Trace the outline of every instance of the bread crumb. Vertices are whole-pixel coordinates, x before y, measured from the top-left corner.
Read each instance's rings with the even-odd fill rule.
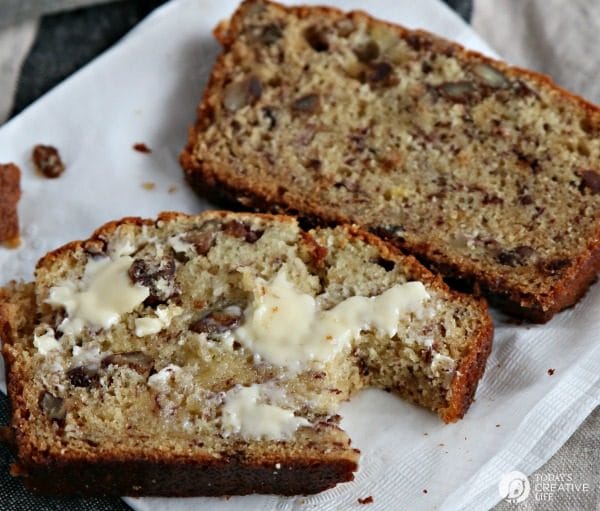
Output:
[[[138,152],[146,154],[148,154],[152,152],[150,148],[144,143],[140,142],[133,144],[133,149]]]
[[[176,192],[178,188],[176,187],[178,186],[173,185],[168,188],[168,193],[171,194]]]
[[[21,246],[22,242],[21,237],[18,235],[13,238],[7,240],[3,242],[3,245],[7,248],[11,249],[15,249]]]
[[[502,425],[498,424],[495,424],[497,425],[494,427],[498,428]]]
[[[427,494],[428,492],[428,490],[427,489],[423,489],[423,494]]]
[[[20,179],[21,174],[20,169],[15,165],[11,163],[7,164],[0,164],[0,242],[4,243],[8,248],[17,248],[20,244],[17,204],[21,196]]]
[[[554,375],[555,371],[555,369],[554,368],[550,368],[547,370],[547,374],[550,376]]]
[[[364,505],[373,503],[374,500],[372,496],[368,496],[366,497],[357,499],[358,503]]]
[[[64,172],[65,166],[61,158],[59,151],[53,146],[39,144],[34,146],[32,153],[32,161],[38,173],[48,178],[57,178]]]
[[[153,182],[145,182],[141,184],[143,188],[150,191],[155,189],[156,188],[156,184]]]

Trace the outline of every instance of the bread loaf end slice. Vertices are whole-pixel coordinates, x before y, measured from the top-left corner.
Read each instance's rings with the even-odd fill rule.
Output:
[[[215,32],[223,47],[198,110],[198,119],[180,161],[193,188],[213,199],[221,196],[244,207],[296,213],[320,224],[355,223],[388,239],[462,287],[478,289],[508,313],[542,322],[578,301],[600,270],[600,113],[598,108],[554,85],[547,77],[506,65],[425,32],[410,30],[374,19],[362,12],[346,12],[324,7],[287,7],[261,0],[248,0],[241,5],[230,21],[219,26]]]

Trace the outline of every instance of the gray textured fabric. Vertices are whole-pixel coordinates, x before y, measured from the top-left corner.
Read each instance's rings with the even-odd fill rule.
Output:
[[[596,0],[573,0],[569,2],[562,0],[475,0],[472,21],[473,26],[494,49],[507,60],[513,64],[533,69],[549,75],[560,85],[596,103],[600,103],[600,82],[597,77],[600,66],[600,53],[598,49],[600,26],[600,2]]]
[[[35,18],[42,15],[84,7],[88,5],[96,4],[116,0],[0,0],[0,27],[12,25],[17,22],[24,20]]]
[[[11,110],[18,78],[22,63],[30,49],[37,32],[38,21],[34,18],[13,24],[0,29],[0,92],[0,123],[7,118]]]
[[[104,3],[116,0],[0,0],[0,124],[7,119],[12,110],[13,102],[17,88],[17,82],[21,67],[31,47],[36,35],[40,16],[46,14],[83,7],[93,4]]]
[[[522,502],[516,503],[503,501],[495,507],[493,511],[562,511],[567,510],[590,511],[597,511],[600,507],[600,408],[597,408],[586,420],[558,452],[543,466],[528,477],[530,488],[530,496]],[[552,486],[552,483],[561,479],[575,486]],[[583,487],[586,483],[589,487]]]

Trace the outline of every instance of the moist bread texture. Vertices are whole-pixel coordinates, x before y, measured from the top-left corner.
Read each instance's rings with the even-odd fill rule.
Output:
[[[156,221],[129,218],[100,227],[89,240],[70,243],[45,256],[37,265],[35,283],[8,285],[0,294],[0,332],[6,364],[17,458],[13,471],[33,490],[50,494],[168,495],[176,496],[272,493],[289,495],[315,493],[353,478],[359,454],[339,425],[338,405],[366,386],[380,387],[436,412],[445,422],[460,420],[470,405],[492,344],[492,324],[484,301],[452,291],[416,261],[375,236],[352,227],[320,228],[304,232],[292,217],[242,213],[208,212],[195,216],[164,212]],[[292,370],[246,344],[238,334],[242,327],[249,329],[251,306],[269,294],[270,284],[281,277],[307,301],[328,312],[362,295],[370,303],[399,286],[420,286],[428,294],[419,307],[400,316],[393,336],[366,325],[356,337],[341,343],[329,358],[309,360]],[[68,303],[73,296],[88,298],[102,273],[117,268],[112,275],[120,297],[142,293],[106,327],[84,322],[85,313]],[[282,422],[281,432],[261,429],[259,408]],[[255,393],[252,400],[235,409],[243,392]]]
[[[248,0],[241,5],[229,22],[219,25],[214,32],[223,46],[198,111],[198,119],[180,160],[190,183],[200,194],[232,201],[243,207],[292,212],[319,223],[355,223],[392,241],[463,288],[482,292],[510,314],[541,322],[578,301],[600,270],[600,114],[598,108],[554,85],[547,77],[495,61],[423,31],[414,31],[376,20],[361,12],[345,13],[326,7],[287,7],[261,0]]]

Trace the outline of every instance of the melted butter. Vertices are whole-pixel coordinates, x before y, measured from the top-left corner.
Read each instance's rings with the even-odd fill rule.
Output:
[[[49,352],[60,348],[61,346],[58,340],[56,339],[54,330],[51,328],[47,328],[42,335],[38,335],[34,331],[34,338],[33,343],[37,350],[41,355],[47,355]]]
[[[183,313],[183,308],[176,306],[168,307],[161,305],[156,308],[156,317],[143,317],[135,319],[135,333],[137,337],[141,337],[158,333],[164,328],[169,327],[173,318]]]
[[[429,295],[421,282],[411,282],[397,285],[374,297],[353,296],[345,300],[330,310],[320,311],[316,301],[312,296],[299,292],[288,280],[284,271],[280,271],[271,283],[259,280],[252,301],[244,313],[244,324],[233,333],[240,343],[268,362],[297,371],[310,361],[324,362],[328,361],[358,337],[362,331],[373,330],[391,337],[396,335],[401,317],[410,313],[420,313]]]
[[[175,235],[170,237],[168,241],[169,245],[172,247],[175,252],[182,253],[187,253],[192,248],[192,244],[188,242],[184,241],[183,236],[185,235]]]
[[[170,383],[177,373],[182,371],[181,367],[174,364],[169,364],[158,372],[148,378],[148,386],[158,392],[167,392],[170,387]]]
[[[294,416],[294,412],[271,404],[261,403],[260,384],[254,384],[248,387],[238,387],[227,393],[222,411],[222,427],[225,434],[239,434],[246,439],[261,439],[278,440],[289,439],[298,428],[304,426],[312,426],[306,418]]]
[[[128,270],[134,260],[129,256],[121,256],[114,258],[90,259],[86,266],[81,285],[77,287],[74,282],[68,282],[51,288],[46,302],[53,306],[64,306],[67,316],[58,328],[62,333],[78,335],[86,325],[97,328],[109,328],[117,322],[122,314],[130,312],[147,298],[149,294],[148,288],[132,282],[128,275]]]

